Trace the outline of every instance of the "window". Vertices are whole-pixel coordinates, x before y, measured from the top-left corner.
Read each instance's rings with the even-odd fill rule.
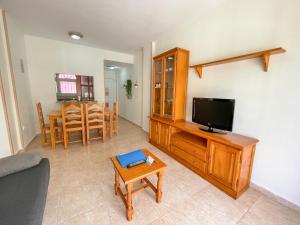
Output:
[[[87,76],[68,74],[64,74],[58,73],[60,74],[56,74],[55,81],[56,79],[56,92],[57,100],[60,101],[76,100],[83,101],[90,101],[94,100],[93,80],[93,76]]]

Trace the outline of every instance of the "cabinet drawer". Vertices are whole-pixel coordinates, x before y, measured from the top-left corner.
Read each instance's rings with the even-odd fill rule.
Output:
[[[201,172],[206,173],[206,163],[193,156],[179,148],[177,146],[171,145],[171,152],[180,158],[184,160],[193,166],[201,171]]]
[[[186,141],[180,138],[172,138],[172,145],[176,146],[181,149],[195,157],[205,162],[207,161],[207,156],[206,158],[207,152],[208,151],[203,148]]]

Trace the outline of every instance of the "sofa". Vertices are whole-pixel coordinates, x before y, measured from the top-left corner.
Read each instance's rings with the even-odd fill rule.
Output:
[[[46,200],[49,181],[50,169],[49,160],[45,158],[41,158],[38,164],[32,167],[0,177],[0,225],[41,225],[42,223]]]

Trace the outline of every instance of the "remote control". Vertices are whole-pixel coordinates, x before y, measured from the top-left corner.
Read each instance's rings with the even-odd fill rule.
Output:
[[[145,161],[143,160],[138,161],[133,163],[128,164],[127,167],[128,168],[129,168],[139,165],[143,163],[145,163]]]
[[[153,165],[151,164],[155,161],[154,160],[151,156],[148,156],[146,162],[148,165]]]

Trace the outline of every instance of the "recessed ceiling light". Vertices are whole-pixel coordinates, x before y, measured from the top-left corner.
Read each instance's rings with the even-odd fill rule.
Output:
[[[81,33],[77,32],[76,32],[70,31],[72,32],[68,32],[68,34],[71,38],[75,40],[78,40],[84,37],[83,36]]]
[[[113,65],[109,65],[107,66],[105,67],[112,70],[117,69],[118,69],[118,67]]]

